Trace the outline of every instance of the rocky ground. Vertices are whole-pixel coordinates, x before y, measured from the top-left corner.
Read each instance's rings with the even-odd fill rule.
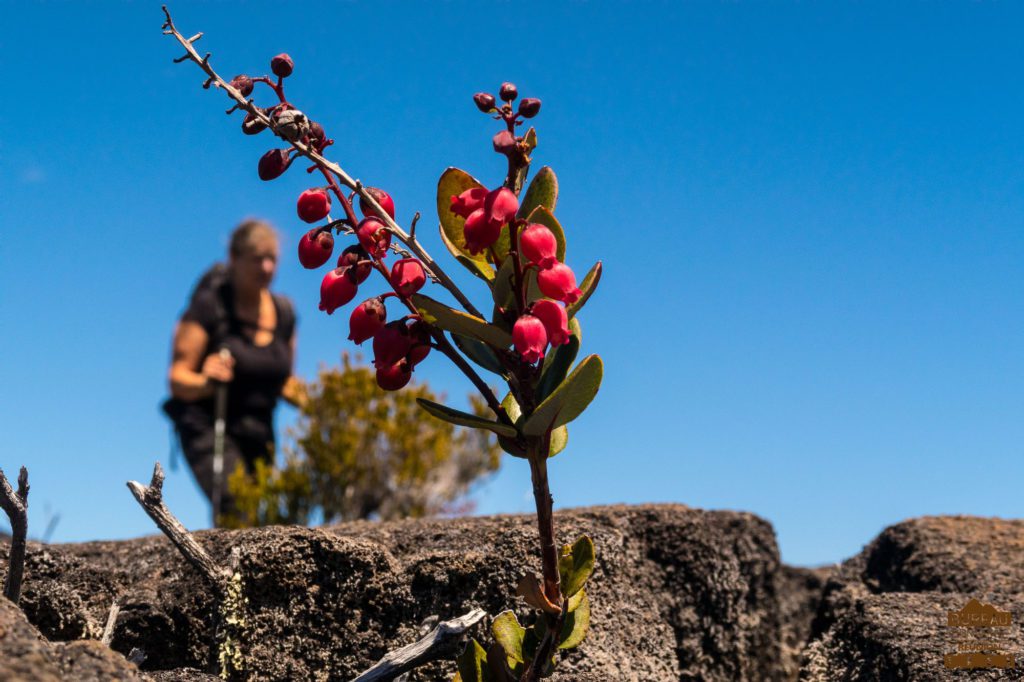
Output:
[[[857,556],[831,569],[802,569],[781,564],[773,530],[768,522],[748,513],[697,510],[678,505],[591,507],[556,513],[556,530],[565,543],[587,531],[598,546],[598,564],[588,589],[593,603],[592,629],[583,646],[564,657],[554,682],[696,680],[909,680],[1018,679],[1016,669],[951,670],[943,662],[965,635],[994,639],[1008,652],[1024,652],[1017,584],[1024,569],[1024,522],[962,517],[919,518],[888,528]],[[246,606],[238,644],[248,678],[256,680],[348,680],[391,650],[415,640],[434,618],[450,619],[478,606],[493,615],[512,607],[524,621],[531,611],[512,593],[524,565],[534,565],[536,532],[531,516],[347,524],[319,529],[288,527],[197,533],[197,538],[218,562],[227,563],[231,548],[239,548]],[[215,599],[211,590],[162,535],[132,541],[30,546],[21,609],[0,598],[0,680],[215,680]],[[947,611],[959,611],[972,597],[1013,615],[1010,627],[968,628],[947,626]],[[436,662],[409,675],[408,682],[451,679],[452,664]],[[98,641],[115,598],[120,606],[110,648]],[[484,624],[472,633],[487,639]],[[139,666],[125,660],[133,652]]]

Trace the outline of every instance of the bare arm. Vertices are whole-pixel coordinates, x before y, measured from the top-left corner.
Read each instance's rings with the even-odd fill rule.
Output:
[[[181,400],[194,401],[212,396],[214,392],[214,381],[229,382],[233,376],[233,359],[222,359],[217,353],[203,357],[208,341],[208,335],[201,325],[190,321],[182,321],[177,325],[174,336],[172,358],[169,373],[169,383],[172,396]]]

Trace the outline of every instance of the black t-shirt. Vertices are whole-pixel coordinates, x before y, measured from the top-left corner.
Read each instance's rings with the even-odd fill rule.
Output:
[[[257,346],[253,340],[256,330],[254,323],[239,320],[234,313],[234,294],[229,283],[215,289],[208,289],[198,292],[181,319],[199,324],[207,333],[209,340],[203,358],[225,347],[230,351],[235,361],[233,381],[229,385],[227,403],[227,432],[252,437],[273,437],[272,414],[283,386],[290,375],[293,361],[291,343],[295,327],[295,315],[290,301],[284,296],[272,294],[278,320],[271,342],[264,346]],[[214,402],[211,398],[190,403],[188,409],[193,419],[201,418],[212,425]]]

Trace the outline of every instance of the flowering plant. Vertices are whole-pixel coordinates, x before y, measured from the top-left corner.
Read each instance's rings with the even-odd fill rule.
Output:
[[[396,221],[395,202],[388,191],[365,186],[323,155],[332,142],[323,126],[298,109],[285,95],[284,82],[295,71],[292,59],[284,53],[270,60],[274,77],[239,75],[225,82],[193,48],[198,36],[183,38],[167,15],[164,32],[177,38],[187,53],[177,61],[193,61],[207,73],[205,86],[222,88],[235,103],[227,112],[244,111],[243,132],[251,136],[269,130],[288,145],[265,152],[256,166],[261,180],[280,178],[300,156],[312,162],[307,171],[321,175],[324,184],[303,190],[297,200],[297,218],[313,226],[298,239],[298,261],[308,269],[324,267],[334,256],[336,236],[354,236],[321,280],[319,308],[329,315],[353,301],[375,270],[386,288],[351,308],[348,338],[358,345],[371,340],[377,382],[384,390],[399,390],[408,383],[415,368],[435,350],[450,359],[478,389],[494,416],[483,417],[421,398],[418,404],[434,417],[458,425],[492,431],[505,452],[526,460],[531,470],[540,541],[541,577],[527,571],[515,590],[537,612],[525,628],[510,610],[491,621],[494,643],[486,649],[473,639],[458,660],[457,681],[532,681],[552,673],[557,650],[577,647],[589,628],[590,604],[584,587],[594,568],[594,545],[586,535],[560,549],[556,544],[546,461],[567,447],[567,425],[582,413],[598,392],[604,370],[599,355],[590,355],[576,363],[581,343],[580,310],[595,290],[602,274],[599,261],[579,283],[566,261],[566,235],[555,214],[559,188],[554,171],[544,166],[524,189],[538,139],[534,127],[517,135],[524,122],[540,114],[540,99],[520,98],[515,84],[502,83],[497,95],[474,94],[475,107],[502,125],[491,141],[496,152],[505,158],[507,169],[502,183],[488,187],[458,168],[447,168],[436,185],[441,241],[453,257],[484,283],[488,296],[484,315],[432,259],[416,237],[417,212],[407,233]],[[497,375],[508,389],[500,401],[477,370]],[[458,308],[422,293],[428,282],[454,297]],[[262,85],[272,94],[272,103],[260,107],[249,97]]]

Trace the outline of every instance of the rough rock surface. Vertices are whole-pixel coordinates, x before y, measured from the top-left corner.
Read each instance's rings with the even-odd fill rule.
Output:
[[[1024,640],[1020,626],[1024,613],[1024,521],[959,516],[918,518],[889,527],[856,556],[842,564],[827,580],[819,609],[812,627],[813,642],[805,649],[801,679],[815,682],[837,680],[990,680],[1021,679],[1024,666]],[[995,650],[1016,655],[1017,669],[982,668],[970,671],[946,668],[944,655],[955,653],[960,642],[968,652],[978,640],[996,640]],[[1011,627],[949,627],[946,613],[961,610],[973,598],[1013,615]]]
[[[197,538],[218,562],[226,563],[231,547],[239,547],[247,608],[240,644],[250,679],[346,680],[372,664],[388,650],[416,640],[422,623],[431,617],[452,618],[478,606],[493,615],[511,606],[524,621],[531,612],[512,593],[524,566],[536,566],[536,531],[532,515],[443,520],[345,524],[321,529],[286,527],[197,533]],[[749,513],[693,510],[679,505],[589,508],[556,513],[556,533],[566,543],[587,532],[598,548],[598,564],[588,589],[593,603],[592,630],[582,647],[566,656],[553,680],[564,682],[690,680],[792,680],[800,641],[809,628],[821,578],[814,571],[782,570],[771,524]],[[82,639],[98,637],[114,599],[121,604],[112,646],[117,652],[144,651],[143,674],[154,680],[199,680],[215,669],[215,603],[210,589],[161,535],[132,541],[30,546],[23,597],[26,618],[6,630],[4,665],[21,665],[36,659],[50,674],[68,676],[73,667],[90,665],[99,643]],[[451,663],[417,669],[409,682],[450,679]],[[113,654],[121,669],[110,669],[103,679],[136,679],[135,667]],[[474,634],[489,637],[483,625]]]

